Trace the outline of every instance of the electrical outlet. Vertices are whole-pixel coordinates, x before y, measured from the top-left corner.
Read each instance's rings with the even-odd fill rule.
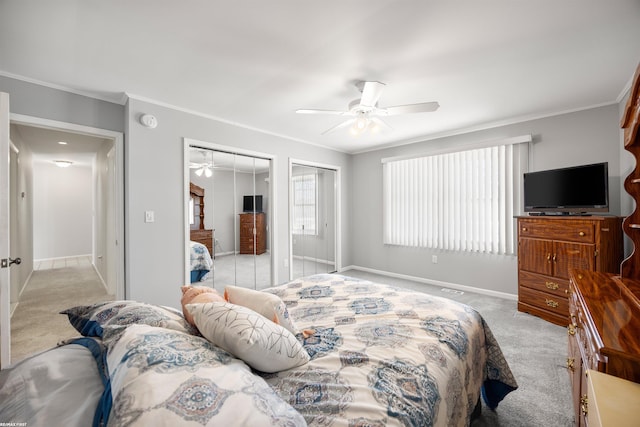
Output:
[[[432,255],[432,263],[436,264],[438,263],[438,259],[437,255]]]
[[[284,260],[284,267],[287,268],[289,267],[289,260],[290,259],[286,258]]]
[[[154,211],[145,211],[145,223],[153,223],[154,221]]]

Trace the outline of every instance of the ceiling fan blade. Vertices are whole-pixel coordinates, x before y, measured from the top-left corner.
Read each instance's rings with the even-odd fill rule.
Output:
[[[380,82],[374,81],[368,81],[364,83],[362,91],[362,96],[360,101],[360,105],[368,107],[375,107],[384,89],[385,84]]]
[[[322,135],[324,135],[335,131],[349,126],[354,123],[356,119],[350,119],[330,128],[323,132],[322,131]]]
[[[330,110],[308,109],[299,109],[295,112],[301,114],[323,114],[342,115],[346,113],[343,111]]]
[[[427,112],[432,112],[436,111],[439,107],[439,102],[427,102],[425,103],[421,103],[404,105],[388,107],[381,110],[386,111],[386,116],[405,114]]]

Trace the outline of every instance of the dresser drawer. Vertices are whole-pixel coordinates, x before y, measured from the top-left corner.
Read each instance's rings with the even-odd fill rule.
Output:
[[[523,303],[543,309],[565,317],[568,322],[568,315],[569,311],[567,298],[565,297],[540,291],[525,287],[519,287],[519,301]]]
[[[521,219],[519,222],[519,236],[523,237],[540,238],[583,243],[593,243],[595,240],[595,225],[591,222],[566,220],[568,221],[541,221]]]
[[[569,286],[569,281],[555,277],[551,277],[522,270],[519,270],[519,285],[527,287],[536,290],[556,295],[565,298],[568,292]]]

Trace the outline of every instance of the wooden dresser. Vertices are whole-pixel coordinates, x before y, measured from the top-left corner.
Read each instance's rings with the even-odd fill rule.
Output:
[[[570,320],[568,327],[568,355],[567,364],[571,376],[576,423],[576,427],[586,427],[595,418],[588,413],[602,414],[602,408],[594,392],[592,381],[587,376],[590,369],[635,382],[640,384],[640,131],[640,63],[636,71],[622,119],[624,148],[634,156],[636,165],[624,182],[625,189],[635,201],[635,210],[623,221],[623,230],[633,243],[630,256],[623,261],[616,275],[584,270],[575,270],[571,272],[569,296]],[[632,425],[640,425],[640,417],[636,406],[635,417],[630,419]],[[609,393],[613,394],[615,390],[610,388]],[[620,386],[614,386],[619,393]]]
[[[576,427],[587,426],[587,418],[589,411],[589,403],[594,401],[589,397],[587,370],[594,370],[635,382],[640,382],[640,280],[624,279],[616,275],[584,270],[572,270],[571,275],[569,293],[570,322],[568,328],[568,352],[567,365],[571,378],[574,407],[576,411]]]
[[[569,314],[567,294],[569,285],[569,271],[575,268],[604,272],[617,272],[622,258],[622,219],[618,217],[594,216],[564,216],[530,217],[517,217],[518,225],[518,310],[532,314],[559,325],[566,326]]]
[[[266,250],[266,224],[265,213],[244,213],[240,214],[240,254],[254,254],[254,248],[255,250],[255,254],[263,254]],[[254,227],[254,218],[255,220],[255,230]]]

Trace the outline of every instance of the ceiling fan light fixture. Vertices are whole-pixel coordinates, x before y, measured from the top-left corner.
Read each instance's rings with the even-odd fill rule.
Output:
[[[54,160],[53,163],[57,166],[62,168],[66,168],[72,165],[73,163],[72,161],[64,160]]]
[[[208,167],[205,167],[204,169],[204,173],[206,178],[210,178],[213,174],[212,170]]]
[[[195,174],[200,177],[200,175],[201,177],[204,171],[204,167],[199,169],[198,169],[194,171]]]
[[[369,119],[364,115],[361,115],[361,116],[357,118],[355,124],[354,122],[354,127],[360,132],[364,131],[367,127],[369,123]]]

